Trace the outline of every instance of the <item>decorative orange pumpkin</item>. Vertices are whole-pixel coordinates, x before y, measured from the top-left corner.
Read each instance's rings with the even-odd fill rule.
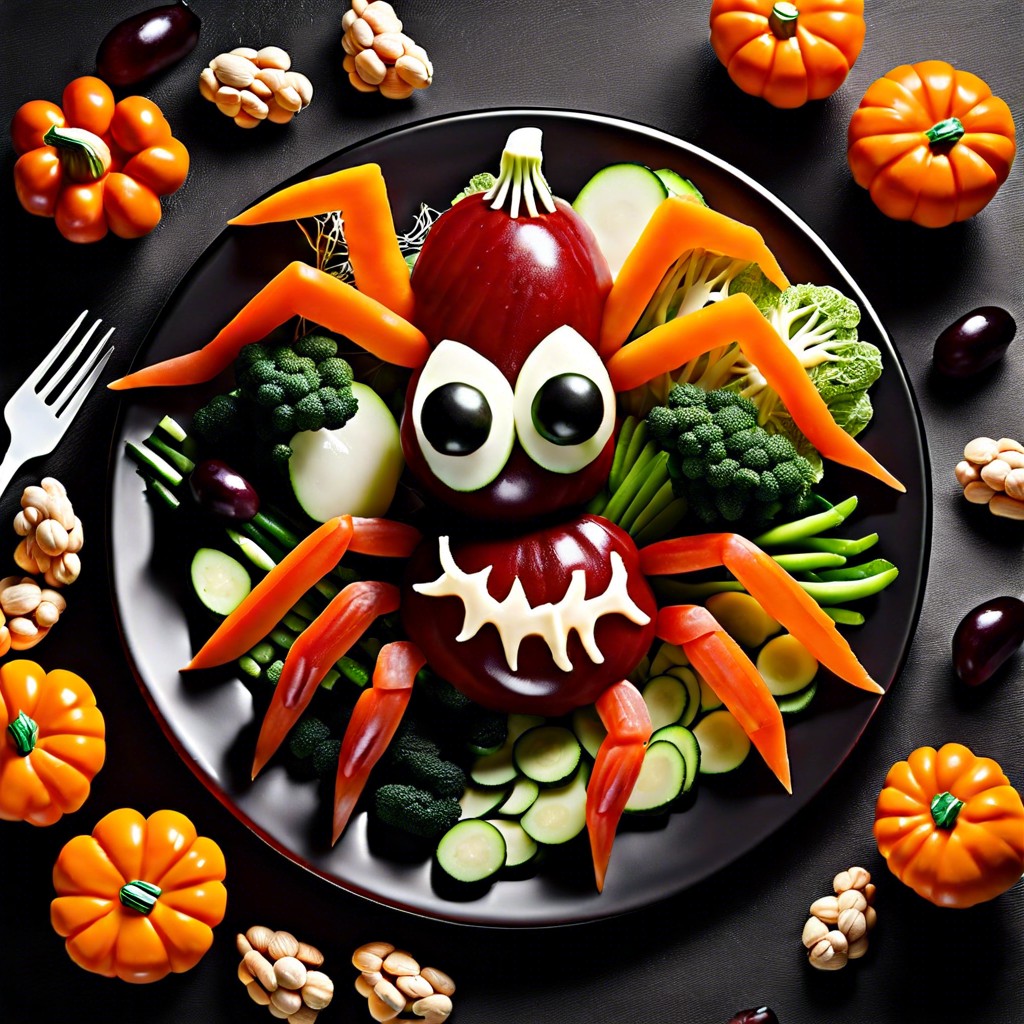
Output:
[[[950,743],[940,748],[920,747],[890,769],[877,802],[874,830],[879,849],[893,874],[920,895],[938,906],[965,908],[995,898],[1016,883],[1024,873],[1024,804],[994,759],[976,756],[962,744]]]
[[[0,666],[0,727],[4,741],[0,743],[0,819],[23,820],[38,826],[52,825],[65,813],[78,810],[89,795],[91,782],[105,761],[105,723],[88,683],[74,672],[58,669],[48,673],[32,660],[13,660]]]
[[[777,108],[796,108],[811,100],[827,98],[840,87],[860,53],[866,33],[862,0],[713,0],[710,16],[710,38],[713,49],[736,85],[747,93],[762,97]]]
[[[974,216],[989,202],[1008,175],[1016,153],[1015,128],[1009,107],[978,77],[942,61],[931,60],[895,68],[870,86],[850,122],[848,133],[848,161],[856,183],[869,190],[872,200],[886,216],[938,228]]]
[[[222,920],[226,909],[225,862],[218,844],[198,834],[191,821],[179,812],[161,809],[147,818],[134,809],[122,808],[109,813],[97,824],[90,836],[80,835],[70,840],[62,849],[53,871],[53,881],[58,897],[51,902],[51,923],[65,941],[70,958],[88,971],[134,983],[148,983],[194,967],[213,943],[213,928]]]

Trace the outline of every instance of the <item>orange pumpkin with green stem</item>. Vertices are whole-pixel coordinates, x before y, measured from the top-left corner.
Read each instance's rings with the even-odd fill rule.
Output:
[[[124,238],[137,238],[153,230],[161,218],[160,196],[175,192],[185,180],[189,165],[188,154],[153,101],[132,95],[116,103],[109,86],[97,78],[86,76],[73,80],[64,90],[61,106],[42,100],[32,100],[20,106],[11,123],[11,138],[18,157],[14,171],[16,192],[23,207],[32,214],[53,218],[63,237],[80,244],[98,241],[110,231]]]
[[[926,227],[941,227],[974,216],[991,200],[1008,175],[1016,154],[1015,127],[1009,107],[977,76],[940,61],[929,61],[897,67],[869,87],[850,123],[848,133],[848,159],[855,181],[870,192],[873,202],[890,218],[912,221]]]
[[[861,50],[865,34],[862,0],[713,0],[710,16],[711,44],[730,77],[744,92],[761,97],[776,107],[795,108],[807,102],[828,97],[842,85]]]
[[[1024,871],[1024,804],[995,760],[976,756],[962,744],[950,743],[939,748],[921,747],[890,769],[877,802],[874,831],[878,846],[893,873],[922,897],[939,906],[965,908],[995,898],[1019,881]]]
[[[173,810],[159,810],[147,818],[131,808],[121,808],[106,815],[88,836],[80,835],[69,841],[61,851],[52,874],[57,897],[51,902],[51,924],[65,940],[70,958],[88,971],[134,983],[146,983],[193,968],[212,945],[213,929],[223,918],[226,909],[225,862],[218,844],[198,834],[189,818]]]
[[[77,674],[61,669],[48,672],[31,660],[13,660],[0,666],[0,728],[4,739],[0,746],[0,819],[21,820],[40,826],[51,825],[65,814],[79,809],[89,795],[91,782],[105,761],[105,723],[90,686]]]

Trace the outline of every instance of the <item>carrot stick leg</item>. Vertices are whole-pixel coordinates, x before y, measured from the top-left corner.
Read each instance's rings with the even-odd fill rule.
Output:
[[[777,704],[754,665],[731,637],[724,632],[708,610],[699,606],[670,606],[659,611],[656,635],[669,642],[681,646],[693,666],[735,717],[765,761],[787,791],[792,792],[791,778],[783,720]]]
[[[587,788],[586,819],[598,892],[602,890],[618,824],[624,808],[641,770],[646,746],[652,730],[650,715],[642,697],[631,683],[624,680],[608,688],[596,702],[595,707],[608,732],[598,751]]]
[[[311,699],[317,687],[334,663],[348,651],[377,617],[396,611],[399,605],[399,589],[388,583],[358,581],[345,587],[295,641],[289,651],[258,737],[252,772],[253,779],[276,751]]]
[[[850,435],[839,426],[797,357],[758,310],[748,295],[738,293],[712,305],[661,325],[617,351],[607,363],[614,390],[621,392],[637,387],[720,345],[735,342],[777,393],[796,424],[823,457],[866,473],[903,493],[905,487]]]
[[[313,217],[338,210],[343,214],[345,238],[357,286],[361,292],[374,298],[400,316],[408,319],[412,316],[413,302],[409,271],[398,244],[384,179],[378,164],[365,164],[297,183],[273,194],[230,221],[231,225],[246,226]]]
[[[739,535],[722,533],[670,539],[648,546],[640,551],[641,571],[649,575],[673,574],[723,566],[732,572],[754,598],[804,644],[817,659],[838,676],[855,686],[877,694],[884,692],[862,666],[834,622],[782,567],[755,545]]]
[[[107,385],[114,391],[149,386],[177,386],[206,382],[229,367],[245,344],[261,340],[282,324],[297,315],[348,338],[382,360],[410,368],[417,368],[425,362],[429,349],[424,335],[410,323],[370,296],[312,266],[296,261],[287,266],[247,303],[231,321],[204,348],[143,368]]]
[[[371,687],[362,693],[354,709],[342,743],[336,779],[332,843],[336,843],[345,829],[372,769],[387,748],[399,725],[409,700],[416,675],[425,662],[425,658],[414,645],[405,640],[383,646],[379,653]]]

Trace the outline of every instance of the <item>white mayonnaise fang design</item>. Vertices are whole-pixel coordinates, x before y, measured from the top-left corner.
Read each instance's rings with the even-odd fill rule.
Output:
[[[634,603],[627,590],[628,575],[623,560],[617,552],[610,553],[612,574],[604,593],[586,598],[586,575],[583,569],[573,570],[566,594],[556,603],[546,603],[535,607],[531,605],[518,576],[514,580],[508,595],[500,602],[489,593],[486,583],[494,566],[488,566],[474,573],[467,573],[457,565],[451,553],[448,536],[440,536],[439,553],[443,573],[433,582],[413,585],[413,589],[428,597],[456,596],[462,600],[465,610],[463,628],[455,640],[462,642],[469,640],[488,622],[498,630],[508,665],[512,671],[517,671],[519,645],[526,636],[535,635],[545,639],[557,668],[567,672],[574,668],[567,651],[568,635],[575,629],[591,661],[601,665],[605,658],[594,637],[594,630],[599,617],[609,614],[621,614],[637,625],[647,625],[650,617]]]

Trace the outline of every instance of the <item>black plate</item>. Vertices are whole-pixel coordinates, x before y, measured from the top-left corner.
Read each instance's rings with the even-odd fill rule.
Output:
[[[450,921],[503,926],[539,926],[593,920],[650,904],[700,881],[749,850],[788,820],[817,793],[854,747],[878,700],[827,677],[810,713],[787,727],[795,792],[788,797],[758,764],[723,780],[702,780],[694,808],[671,816],[663,829],[623,831],[617,839],[604,893],[595,893],[587,857],[529,879],[498,882],[481,898],[457,903],[434,891],[429,863],[399,864],[371,855],[364,814],[355,819],[334,850],[325,844],[326,825],[315,785],[294,783],[281,767],[270,768],[252,785],[237,768],[251,757],[255,734],[251,692],[236,678],[205,686],[185,683],[177,670],[192,654],[180,592],[157,583],[154,528],[134,466],[121,454],[125,439],[146,437],[164,411],[188,413],[198,401],[193,389],[180,392],[128,393],[116,433],[111,469],[112,580],[122,635],[141,687],[172,743],[205,784],[246,825],[285,856],[349,891],[394,907]],[[920,609],[930,532],[927,465],[919,416],[898,356],[866,298],[827,248],[800,219],[752,180],[711,155],[652,129],[596,115],[539,110],[500,110],[447,117],[401,129],[357,145],[310,169],[303,177],[373,161],[382,166],[399,230],[409,225],[422,200],[441,209],[475,171],[495,169],[506,137],[516,127],[533,124],[544,130],[545,173],[556,194],[571,198],[597,169],[623,160],[674,169],[695,181],[711,206],[759,229],[791,280],[834,285],[858,301],[864,313],[860,336],[882,347],[887,370],[872,392],[877,414],[861,440],[908,488],[903,497],[863,475],[828,466],[828,493],[836,499],[856,493],[861,499],[850,536],[879,531],[878,555],[897,561],[901,572],[897,582],[870,604],[868,622],[851,633],[856,652],[874,677],[888,688],[902,666]],[[140,366],[196,348],[206,341],[286,262],[311,254],[294,225],[225,230],[191,269],[164,310],[137,358]]]

